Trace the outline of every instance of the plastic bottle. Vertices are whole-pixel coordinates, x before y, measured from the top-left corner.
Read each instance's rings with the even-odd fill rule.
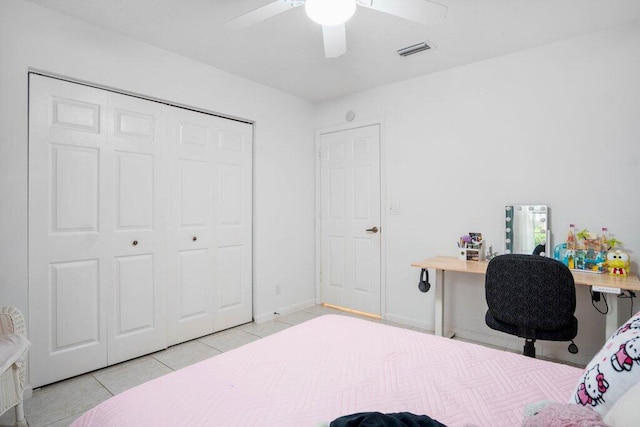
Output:
[[[575,261],[576,239],[575,228],[574,224],[570,224],[569,230],[566,241],[567,257],[567,265],[569,269],[575,269]]]
[[[607,227],[602,227],[602,229],[600,239],[600,250],[603,251],[608,251],[609,247],[608,242],[608,231]]]
[[[608,241],[609,237],[608,236],[608,231],[607,227],[602,227],[601,235],[599,240],[600,246],[599,251],[596,255],[596,267],[597,271],[602,272],[606,271],[606,267],[607,253],[610,248]]]
[[[570,224],[569,233],[568,231],[567,239],[566,244],[567,242],[567,250],[575,250],[576,248],[576,239],[575,228],[574,224]]]

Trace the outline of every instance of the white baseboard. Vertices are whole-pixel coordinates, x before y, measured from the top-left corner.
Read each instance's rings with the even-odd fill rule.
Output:
[[[277,315],[284,315],[292,313],[315,305],[315,299],[311,299],[306,301],[289,306],[278,309],[277,312],[279,314],[271,313],[261,314],[254,317],[254,321],[258,324],[273,320],[279,316]]]
[[[419,328],[429,332],[433,332],[434,330],[433,325],[429,325],[426,321],[419,321],[415,319],[396,315],[387,313],[385,316],[385,320],[391,322],[398,323],[398,324],[410,326]]]

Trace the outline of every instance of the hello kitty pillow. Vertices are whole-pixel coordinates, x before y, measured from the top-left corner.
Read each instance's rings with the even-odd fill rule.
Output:
[[[598,412],[604,417],[609,410],[624,393],[640,381],[640,311],[627,321],[612,335],[599,352],[586,367],[584,372],[579,381],[570,401],[586,407],[590,407]]]

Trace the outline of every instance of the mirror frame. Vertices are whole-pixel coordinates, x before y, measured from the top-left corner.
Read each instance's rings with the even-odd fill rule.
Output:
[[[551,244],[550,239],[549,218],[549,209],[547,205],[505,205],[505,254],[516,253],[523,253],[521,252],[514,252],[515,241],[517,235],[514,231],[514,212],[526,210],[535,214],[544,214],[540,223],[542,223],[544,227],[545,239],[544,244],[546,250],[539,255],[550,256],[551,252],[550,247]]]

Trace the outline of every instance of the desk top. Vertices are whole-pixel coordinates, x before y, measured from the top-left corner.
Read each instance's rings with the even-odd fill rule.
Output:
[[[599,286],[629,290],[640,291],[640,281],[636,275],[630,274],[626,277],[614,277],[606,273],[600,274],[571,270],[575,283],[579,285],[595,286]],[[488,261],[469,261],[461,260],[455,257],[437,256],[411,264],[412,267],[425,268],[430,268],[440,270],[470,273],[475,274],[485,274],[488,265]]]
[[[488,265],[488,261],[469,261],[461,260],[455,257],[441,256],[435,256],[437,257],[428,258],[419,262],[411,264],[412,267],[425,268],[430,268],[449,271],[463,272],[477,274],[485,274]]]

